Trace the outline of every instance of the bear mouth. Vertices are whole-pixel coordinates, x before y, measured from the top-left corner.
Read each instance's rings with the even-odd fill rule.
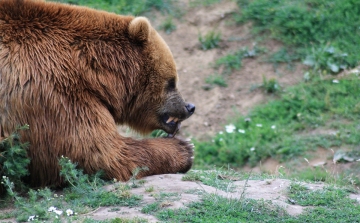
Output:
[[[167,114],[165,114],[162,119],[165,126],[165,127],[164,131],[168,133],[167,137],[173,138],[176,135],[179,130],[181,126],[181,119]]]

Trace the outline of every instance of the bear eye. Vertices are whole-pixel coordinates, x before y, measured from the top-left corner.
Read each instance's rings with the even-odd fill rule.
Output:
[[[176,86],[175,79],[170,79],[167,84],[167,91],[171,91],[175,90]]]

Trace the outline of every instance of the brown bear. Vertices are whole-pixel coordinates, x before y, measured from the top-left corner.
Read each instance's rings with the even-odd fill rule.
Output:
[[[189,103],[185,103],[177,89],[178,77],[173,56],[166,43],[144,17],[123,16],[82,7],[63,4],[28,0],[0,0],[0,137],[7,137],[17,126],[28,124],[30,129],[21,133],[22,141],[31,143],[27,154],[31,160],[29,167],[30,176],[29,181],[32,186],[58,186],[63,184],[59,171],[58,159],[62,156],[68,157],[88,174],[103,170],[107,178],[127,181],[132,175],[132,171],[138,167],[147,167],[148,171],[141,172],[139,177],[156,174],[186,172],[191,168],[193,159],[193,143],[173,137],[178,130],[181,122],[194,113],[195,106]],[[161,129],[170,134],[171,137],[138,140],[121,136],[117,131],[117,124],[125,124],[140,133],[146,134],[156,129]]]

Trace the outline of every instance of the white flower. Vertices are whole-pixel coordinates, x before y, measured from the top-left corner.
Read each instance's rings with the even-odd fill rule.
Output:
[[[48,208],[48,212],[54,212],[56,209],[56,207],[52,206]]]
[[[271,129],[276,129],[276,127],[277,126],[273,125],[272,124]]]
[[[59,210],[54,210],[54,212],[58,215],[62,215],[63,211]]]
[[[241,129],[239,129],[238,132],[244,134],[245,134],[245,130]]]
[[[335,79],[331,82],[338,84],[336,83],[339,83],[339,80]]]
[[[219,134],[223,134],[223,131],[220,131]]]
[[[254,151],[256,149],[253,147],[249,149],[251,150],[249,151]]]
[[[29,216],[28,220],[26,221],[34,221],[36,216],[34,214],[33,216]]]
[[[233,133],[236,128],[233,124],[228,124],[230,125],[226,125],[225,128],[227,133]]]
[[[57,194],[53,194],[55,195],[53,196],[57,198],[59,196]]]
[[[219,141],[223,141],[223,138],[220,138]]]
[[[74,214],[74,213],[71,209],[67,209],[66,212],[67,216],[70,216]]]
[[[256,124],[257,127],[262,127],[262,124]]]

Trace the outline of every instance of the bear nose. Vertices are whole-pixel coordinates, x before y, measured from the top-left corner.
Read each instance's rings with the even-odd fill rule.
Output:
[[[195,105],[190,103],[189,103],[185,106],[186,108],[189,113],[189,115],[192,115],[194,113],[195,109]]]

